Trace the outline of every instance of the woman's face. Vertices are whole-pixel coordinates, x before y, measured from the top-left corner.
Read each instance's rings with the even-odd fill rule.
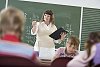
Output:
[[[44,14],[44,21],[46,22],[50,22],[51,15],[47,14]]]
[[[76,46],[72,45],[71,46],[71,41],[69,40],[66,44],[68,54],[69,53],[75,53],[76,49],[77,49]]]

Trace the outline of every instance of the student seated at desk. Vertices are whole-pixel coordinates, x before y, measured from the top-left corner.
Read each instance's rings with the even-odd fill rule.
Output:
[[[79,44],[79,39],[74,36],[71,36],[66,43],[66,46],[64,47],[57,48],[59,49],[57,50],[55,55],[54,58],[55,59],[61,57],[71,57],[72,58],[78,54],[78,51],[77,51]]]
[[[74,59],[71,60],[66,67],[95,67],[95,66],[100,64],[100,31],[96,32],[91,32],[88,37],[87,41],[85,43],[85,48],[86,48],[81,54],[80,52],[78,56],[77,54],[76,58],[75,56]]]
[[[21,38],[23,30],[23,25],[25,21],[25,17],[23,12],[20,10],[16,8],[12,7],[9,7],[6,9],[1,10],[0,15],[0,37],[1,35],[0,40],[0,53],[3,53],[13,55],[24,57],[35,61],[35,62],[39,63],[39,61],[34,52],[33,47],[25,43],[23,43],[21,42]]]

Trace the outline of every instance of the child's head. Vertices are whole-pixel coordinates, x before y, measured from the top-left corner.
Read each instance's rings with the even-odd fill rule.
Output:
[[[23,30],[23,25],[25,21],[24,13],[20,10],[16,8],[12,7],[8,7],[7,9],[3,9],[0,13],[0,31],[1,35],[8,34],[14,34],[20,38]]]
[[[86,40],[87,45],[94,45],[96,43],[100,42],[100,32],[91,32],[88,36],[87,42]]]
[[[70,37],[66,43],[67,52],[69,53],[73,53],[78,49],[79,43],[79,39],[78,38],[74,36],[70,36]]]
[[[50,10],[46,10],[43,14],[41,21],[48,21],[52,23],[53,25],[54,23],[54,15],[52,11]]]

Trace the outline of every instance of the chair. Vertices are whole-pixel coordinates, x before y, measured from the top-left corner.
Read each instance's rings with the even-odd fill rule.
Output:
[[[100,67],[100,64],[97,65],[93,67]]]
[[[0,54],[0,67],[11,67],[9,66],[14,67],[50,67],[48,66],[43,65],[39,65],[35,63],[33,62],[35,61],[30,60],[30,59],[19,56],[12,55],[6,54]]]
[[[72,60],[72,58],[66,57],[61,57],[56,59],[51,63],[51,67],[66,67],[67,63],[71,60]]]
[[[10,66],[17,67],[34,67],[35,66],[36,67],[36,64],[32,61],[26,58],[18,56],[12,55],[0,54],[0,67],[4,67],[2,66],[6,67],[4,66],[8,67]]]

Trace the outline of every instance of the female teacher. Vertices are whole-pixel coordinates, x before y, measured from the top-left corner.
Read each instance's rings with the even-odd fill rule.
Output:
[[[61,38],[57,40],[55,40],[48,36],[51,34],[55,31],[57,30],[57,28],[54,23],[54,15],[52,11],[50,10],[46,10],[43,14],[43,15],[40,22],[34,21],[32,22],[32,26],[33,26],[31,30],[31,34],[34,35],[36,35],[36,40],[34,48],[35,51],[39,51],[40,49],[40,47],[49,48],[53,48],[55,51],[55,44],[53,43],[59,43],[65,38],[66,34],[64,33],[61,34]]]

